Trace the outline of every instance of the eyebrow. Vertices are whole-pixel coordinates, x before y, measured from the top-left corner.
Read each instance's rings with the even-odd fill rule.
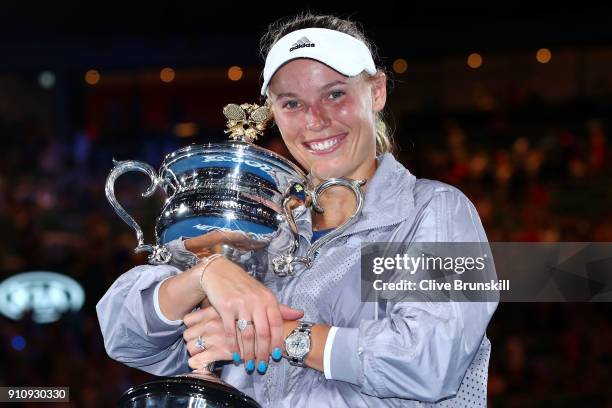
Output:
[[[332,87],[339,84],[348,84],[344,81],[338,80],[336,80],[325,85],[320,88],[320,91],[323,91]],[[287,92],[285,93],[281,93],[277,95],[277,99],[283,98],[284,97],[297,97],[298,95],[292,92]]]

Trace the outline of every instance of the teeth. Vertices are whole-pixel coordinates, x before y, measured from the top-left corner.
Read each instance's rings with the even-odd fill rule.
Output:
[[[317,142],[309,143],[308,145],[311,150],[320,151],[326,150],[332,147],[338,143],[338,138],[331,138],[333,139],[329,139],[322,142]]]

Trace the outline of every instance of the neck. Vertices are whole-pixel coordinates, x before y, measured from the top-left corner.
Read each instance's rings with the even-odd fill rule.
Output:
[[[351,217],[356,208],[357,202],[353,191],[343,187],[333,187],[328,189],[318,198],[319,206],[324,209],[323,213],[312,212],[312,220],[313,230],[323,230],[337,227]],[[367,183],[360,188],[364,195],[368,184],[375,172],[378,164],[375,159],[371,166],[366,173],[360,177],[359,175],[352,175],[346,178],[357,179],[366,179]],[[314,185],[318,185],[321,181],[317,180]]]

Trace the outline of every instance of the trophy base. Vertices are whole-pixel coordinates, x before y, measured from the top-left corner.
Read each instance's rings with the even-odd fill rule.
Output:
[[[223,382],[213,374],[190,373],[173,377],[165,377],[130,388],[121,397],[118,404],[120,408],[212,408],[261,408],[259,404],[245,394]]]

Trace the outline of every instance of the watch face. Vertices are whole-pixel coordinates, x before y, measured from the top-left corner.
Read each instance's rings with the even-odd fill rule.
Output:
[[[285,341],[285,346],[288,356],[300,358],[306,355],[310,350],[310,337],[306,333],[298,332],[289,336]]]

